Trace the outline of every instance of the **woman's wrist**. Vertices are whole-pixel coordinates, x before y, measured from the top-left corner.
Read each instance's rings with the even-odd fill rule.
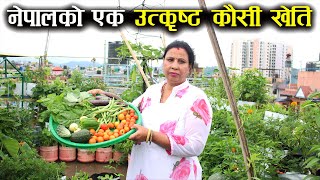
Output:
[[[146,143],[147,143],[151,144],[153,135],[153,131],[150,129],[149,128],[147,134],[146,139]]]

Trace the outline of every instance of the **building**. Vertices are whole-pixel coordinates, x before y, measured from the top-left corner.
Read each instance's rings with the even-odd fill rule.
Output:
[[[56,66],[58,67],[53,67],[52,70],[51,74],[55,76],[58,76],[63,74],[64,69],[60,67]]]
[[[301,71],[299,72],[298,73],[298,87],[303,86],[310,86],[311,90],[314,91],[320,91],[320,70],[319,72],[309,71]]]
[[[307,62],[306,65],[306,71],[320,71],[320,59],[319,61],[315,61]]]
[[[265,77],[274,78],[284,78],[289,77],[289,71],[285,71],[286,65],[291,64],[291,63],[285,61],[291,61],[291,58],[287,58],[292,56],[292,49],[291,47],[281,43],[276,43],[261,41],[258,38],[254,40],[237,40],[232,43],[231,56],[231,67],[241,70],[233,72],[238,74],[242,73],[246,69],[250,69],[255,68],[260,69]]]
[[[124,44],[120,41],[116,41],[114,42],[108,42],[108,64],[127,64],[127,60],[121,60],[121,58],[119,58],[117,53],[116,49],[123,45]]]

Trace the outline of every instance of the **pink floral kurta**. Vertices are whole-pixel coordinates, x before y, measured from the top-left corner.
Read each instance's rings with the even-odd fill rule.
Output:
[[[171,146],[171,151],[166,150],[154,143],[148,144],[144,142],[133,146],[127,174],[127,179],[138,180],[163,180],[167,179],[180,180],[194,179],[201,180],[202,176],[202,170],[197,156],[201,154],[205,146],[210,129],[212,117],[212,110],[206,95],[202,90],[186,82],[174,88],[171,94],[165,103],[160,103],[161,93],[161,88],[165,82],[149,87],[146,92],[132,103],[137,106],[142,113],[143,126],[166,134],[169,138]]]

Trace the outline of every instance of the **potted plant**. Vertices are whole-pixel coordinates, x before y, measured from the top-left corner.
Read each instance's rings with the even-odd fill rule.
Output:
[[[76,160],[77,156],[76,152],[77,152],[76,148],[72,147],[68,147],[63,145],[60,145],[59,148],[59,160],[66,162],[70,162]]]
[[[112,147],[107,147],[105,148],[97,148],[96,151],[96,161],[99,162],[103,163],[108,162],[112,159],[113,152],[112,151]]]
[[[31,148],[27,143],[21,143],[19,146],[19,152],[14,156],[3,156],[0,161],[0,179],[61,179],[65,171],[66,167],[65,163],[51,163],[47,162],[40,157],[39,156],[35,149]]]
[[[58,160],[58,143],[54,138],[51,133],[47,128],[43,128],[41,134],[39,138],[40,140],[40,156],[44,159],[49,162],[52,162]]]
[[[131,149],[133,145],[133,141],[127,139],[124,141],[114,145],[113,150],[113,160],[118,163],[124,163],[128,160],[129,162]]]
[[[79,149],[78,147],[77,160],[80,162],[86,163],[90,162],[94,162],[95,160],[95,149]]]

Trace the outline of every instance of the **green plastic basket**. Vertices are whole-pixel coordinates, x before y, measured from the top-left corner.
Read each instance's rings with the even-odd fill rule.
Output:
[[[67,138],[63,138],[57,135],[59,134],[56,133],[56,129],[58,125],[59,124],[54,121],[52,116],[50,116],[49,123],[49,125],[50,131],[56,140],[62,144],[69,147],[73,147],[83,149],[92,149],[108,147],[115,144],[119,143],[125,140],[132,134],[136,131],[136,129],[132,129],[123,135],[118,137],[111,140],[106,141],[92,144],[86,143],[76,143],[71,141]],[[138,109],[133,105],[129,103],[128,103],[131,108],[135,110],[135,114],[139,115],[138,116],[138,119],[135,123],[141,125],[142,122],[142,118],[140,113]]]

